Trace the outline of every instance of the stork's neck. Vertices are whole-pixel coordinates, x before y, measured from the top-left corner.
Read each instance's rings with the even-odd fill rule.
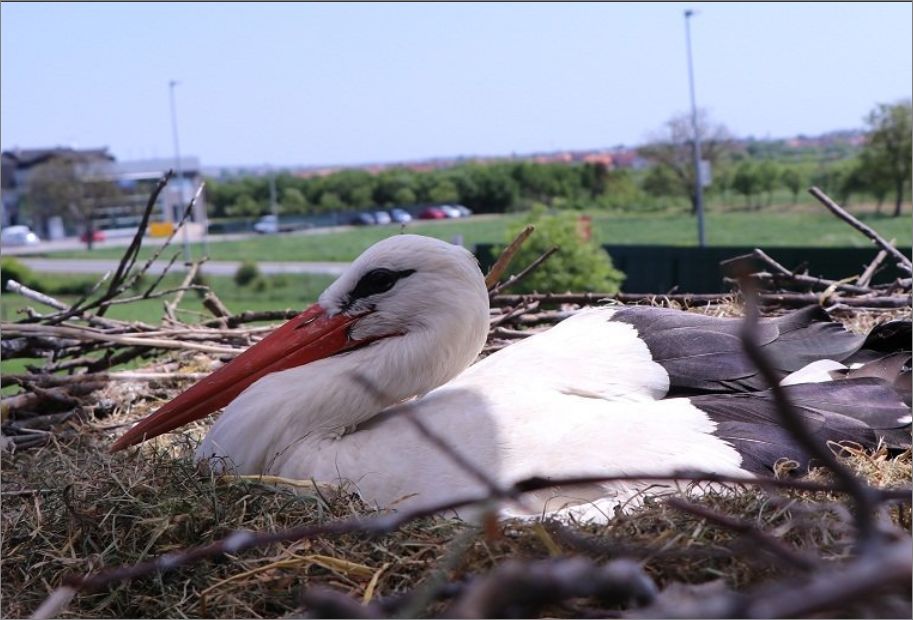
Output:
[[[228,456],[242,473],[254,473],[269,468],[270,462],[290,446],[301,441],[317,441],[342,435],[390,406],[412,397],[422,395],[452,379],[474,361],[484,344],[487,333],[488,312],[487,306],[469,320],[455,321],[453,316],[436,316],[436,324],[375,342],[363,348],[269,375],[253,384],[228,406],[216,422],[197,453],[205,458],[214,454]]]

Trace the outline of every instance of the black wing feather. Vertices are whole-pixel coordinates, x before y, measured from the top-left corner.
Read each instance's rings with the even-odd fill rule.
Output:
[[[911,443],[909,416],[910,410],[890,384],[878,378],[860,378],[824,383],[801,384],[783,387],[797,412],[820,443],[850,441],[871,449],[882,441],[891,448],[908,448]],[[767,390],[753,393],[694,396],[689,400],[718,424],[714,434],[729,443],[742,455],[744,468],[754,473],[769,473],[780,458],[787,458],[798,462],[802,471],[809,467],[809,454],[781,424],[772,392]]]
[[[768,387],[754,365],[745,354],[740,339],[742,319],[712,317],[670,309],[641,306],[631,306],[617,311],[611,320],[624,322],[633,326],[647,346],[654,360],[665,368],[670,375],[670,395],[759,391]],[[820,307],[811,306],[778,318],[761,320],[758,327],[759,344],[775,367],[780,378],[818,359],[846,360],[863,346],[867,338],[847,332],[840,324],[832,321]]]

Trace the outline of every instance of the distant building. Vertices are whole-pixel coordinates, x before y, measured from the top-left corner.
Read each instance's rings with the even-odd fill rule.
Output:
[[[116,182],[123,192],[124,198],[116,205],[101,207],[97,218],[101,228],[116,228],[131,225],[137,225],[153,188],[160,178],[171,168],[177,174],[173,157],[168,159],[150,159],[119,162],[114,162],[105,170],[100,170],[101,174]],[[184,210],[203,179],[199,159],[194,157],[181,157],[180,179],[176,175],[161,194],[156,204],[154,220],[175,223],[179,221]],[[206,221],[206,206],[205,195],[200,195],[189,218],[190,222],[203,226]]]
[[[36,168],[55,159],[61,159],[73,164],[76,178],[84,180],[102,180],[115,182],[120,191],[113,197],[99,200],[94,206],[93,219],[94,227],[100,229],[129,229],[138,225],[154,186],[167,170],[175,168],[174,159],[155,159],[118,162],[107,148],[81,149],[56,147],[41,149],[15,149],[2,152],[2,212],[0,220],[1,225],[28,224],[42,236],[52,238],[81,232],[85,222],[76,221],[67,213],[46,214],[30,208],[28,199],[29,179]],[[181,158],[181,179],[174,178],[159,196],[151,220],[163,222],[177,222],[202,179],[200,164],[196,157]],[[207,222],[205,196],[201,195],[190,216],[190,231],[199,234]]]
[[[32,149],[15,149],[1,152],[2,166],[0,166],[0,188],[2,188],[2,213],[0,213],[0,222],[3,226],[19,224],[28,224],[43,234],[47,235],[47,222],[37,220],[37,215],[28,213],[27,205],[28,179],[35,168],[56,158],[63,159],[85,165],[105,165],[114,161],[114,157],[108,153],[107,148],[89,149],[75,149],[67,147]]]

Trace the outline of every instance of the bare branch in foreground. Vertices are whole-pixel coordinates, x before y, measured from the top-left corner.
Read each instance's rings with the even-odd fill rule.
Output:
[[[812,187],[808,191],[834,214],[838,217],[863,234],[898,261],[898,265],[909,273],[913,272],[913,261],[901,252],[882,237],[873,229],[862,222],[838,205],[818,187]]]
[[[549,559],[535,562],[506,561],[485,577],[479,578],[470,584],[465,595],[453,606],[448,615],[459,618],[532,617],[545,606],[578,597],[592,597],[607,605],[628,604],[644,605],[652,601],[657,593],[656,585],[637,563],[630,560],[617,560],[601,565],[582,557]]]

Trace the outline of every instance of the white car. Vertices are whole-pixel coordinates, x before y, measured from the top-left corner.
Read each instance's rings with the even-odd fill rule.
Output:
[[[36,244],[40,242],[39,238],[28,226],[20,225],[4,227],[0,233],[0,244],[8,246],[19,246]]]
[[[253,229],[260,234],[276,234],[280,232],[278,216],[274,215],[264,215],[253,225]]]
[[[449,218],[458,218],[463,216],[459,209],[452,205],[443,205],[439,207],[445,214]]]

